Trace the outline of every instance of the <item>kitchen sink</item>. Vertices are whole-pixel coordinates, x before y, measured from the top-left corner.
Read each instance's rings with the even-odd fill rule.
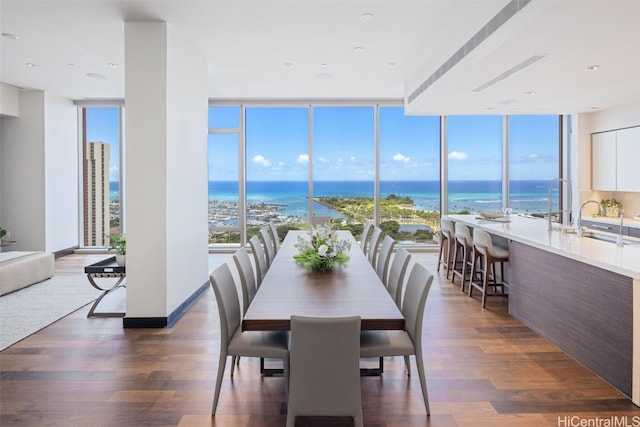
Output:
[[[582,236],[583,237],[617,244],[618,235],[597,233],[589,231],[583,231]],[[640,241],[633,240],[623,237],[622,245],[631,245],[640,244]]]

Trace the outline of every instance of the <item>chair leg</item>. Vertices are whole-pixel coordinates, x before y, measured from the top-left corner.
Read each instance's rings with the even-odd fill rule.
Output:
[[[363,421],[362,410],[360,407],[359,413],[353,416],[354,422],[354,427],[363,427]]]
[[[482,305],[481,305],[483,309],[486,308],[486,299],[488,291],[490,271],[488,255],[484,255],[484,277],[483,281],[482,300]],[[495,273],[494,265],[492,262],[491,267]]]
[[[408,356],[404,356],[405,364],[407,371],[407,376],[409,376],[411,375],[410,362],[410,357]]]
[[[295,427],[295,416],[287,414],[286,425],[286,427]]]
[[[416,359],[416,363],[420,381],[425,405],[426,412],[429,417],[430,414],[430,408],[427,389],[426,379],[424,366],[424,362],[422,358],[422,352],[417,350],[415,355]]]
[[[440,246],[438,261],[437,272],[439,272],[442,264],[444,260],[443,257],[444,250],[445,244],[445,240],[442,234],[440,234],[441,243]]]
[[[447,269],[445,276],[448,280],[451,273],[452,275],[451,271],[453,267],[453,255],[455,242],[451,239],[449,239],[449,241],[447,257],[446,265]]]
[[[461,282],[461,292],[464,292],[465,288],[465,283],[467,275],[468,262],[470,253],[469,254],[468,247],[465,245],[463,248],[463,257],[461,271],[462,275]]]
[[[287,359],[289,358],[283,359],[283,373],[285,384],[285,396],[287,401],[288,401],[289,393],[288,395],[289,389],[289,359]]]
[[[221,352],[219,359],[218,371],[216,381],[215,387],[214,396],[212,407],[212,415],[215,415],[219,398],[221,386],[222,381],[226,364],[227,354]]]
[[[455,284],[455,277],[457,273],[456,268],[456,267],[458,263],[458,248],[461,246],[456,243],[455,242],[455,246],[453,258],[453,263],[452,268],[451,277],[450,281]]]

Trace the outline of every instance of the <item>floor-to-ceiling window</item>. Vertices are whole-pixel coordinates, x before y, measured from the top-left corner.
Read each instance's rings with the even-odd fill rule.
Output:
[[[440,215],[440,165],[439,156],[440,134],[440,117],[405,116],[402,107],[379,107],[379,165],[380,199],[379,208],[380,224],[384,231],[399,241],[415,243],[433,243],[433,235],[435,230],[439,229]]]
[[[345,107],[321,106],[314,107],[312,112],[313,134],[312,144],[313,152],[313,203],[311,207],[313,215],[331,217],[333,222],[351,230],[358,239],[365,221],[374,219],[374,135],[375,129],[374,120],[375,106],[359,107]]]
[[[449,116],[448,121],[448,209],[449,213],[476,213],[486,211],[500,211],[502,202],[502,116]]]
[[[239,174],[241,146],[241,108],[237,106],[209,107],[208,164],[208,200],[209,244],[236,244],[240,242],[241,228],[241,204]]]
[[[111,106],[94,106],[86,105],[79,108],[82,122],[82,142],[81,149],[83,173],[83,245],[88,247],[95,246],[110,246],[111,235],[124,233],[123,223],[124,213],[123,190],[122,143],[122,107],[117,105]]]
[[[287,229],[308,221],[308,188],[309,166],[308,156],[309,120],[308,107],[247,107],[245,113],[246,165],[247,239],[257,233],[259,229],[270,221],[274,222],[280,234],[286,234]]]
[[[509,206],[514,212],[538,215],[546,215],[548,210],[548,189],[551,181],[561,176],[559,156],[560,138],[560,115],[519,115],[508,117],[509,140]],[[552,208],[558,211],[560,202],[559,191],[560,186],[556,185],[552,187]]]
[[[433,235],[439,228],[441,177],[441,139],[447,143],[446,163],[447,212],[500,212],[503,206],[510,206],[517,212],[538,212],[547,202],[546,193],[551,177],[559,174],[560,121],[558,116],[450,116],[444,121],[439,117],[405,117],[402,106],[349,103],[338,105],[294,103],[270,106],[261,103],[232,106],[215,105],[210,108],[209,164],[210,240],[212,244],[231,243],[236,245],[244,241],[269,221],[275,221],[283,236],[288,229],[308,227],[311,215],[330,217],[334,225],[351,230],[357,239],[365,221],[373,220],[399,242],[409,244],[434,244]]]

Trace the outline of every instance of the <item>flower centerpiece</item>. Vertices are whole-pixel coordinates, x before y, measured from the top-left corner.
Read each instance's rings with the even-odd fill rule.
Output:
[[[349,240],[339,239],[336,231],[325,225],[315,226],[310,226],[309,231],[310,239],[299,236],[294,248],[298,249],[299,253],[293,257],[296,262],[301,265],[308,271],[326,272],[331,270],[335,265],[346,266],[349,259],[349,252],[351,248],[351,243]]]

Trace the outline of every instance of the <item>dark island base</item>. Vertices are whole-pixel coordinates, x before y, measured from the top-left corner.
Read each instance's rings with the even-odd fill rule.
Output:
[[[568,258],[515,242],[510,242],[509,247],[510,280],[509,313],[543,336],[629,397],[632,397],[633,282],[631,278],[614,273]]]

